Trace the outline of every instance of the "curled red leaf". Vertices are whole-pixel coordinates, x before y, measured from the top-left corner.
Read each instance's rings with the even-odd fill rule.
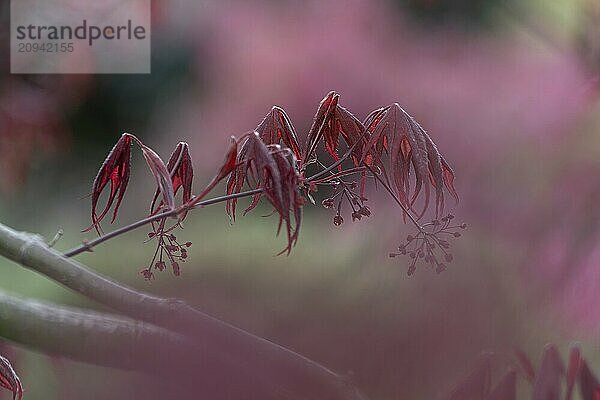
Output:
[[[261,139],[258,132],[251,133],[243,144],[238,155],[236,168],[232,171],[227,184],[227,194],[240,193],[245,184],[254,189],[263,189],[260,193],[254,195],[250,204],[243,213],[245,214],[255,208],[263,196],[269,201],[280,218],[278,230],[285,224],[287,234],[288,244],[282,252],[289,252],[297,240],[301,221],[301,207],[305,203],[299,192],[300,177],[296,168],[294,155],[292,150],[278,145],[267,145]],[[227,201],[227,214],[235,221],[237,199],[233,198]]]
[[[458,202],[458,196],[454,186],[454,173],[449,165],[440,153],[436,145],[424,129],[404,110],[396,103],[389,106],[375,110],[366,119],[364,123],[369,136],[368,142],[363,152],[362,162],[379,166],[382,170],[386,178],[395,188],[399,199],[404,206],[411,209],[423,189],[424,193],[424,209],[417,215],[422,216],[428,208],[430,195],[430,184],[436,192],[436,216],[440,215],[444,208],[444,187]],[[414,191],[411,198],[411,187],[410,178],[411,170],[414,174]],[[387,165],[383,162],[384,154],[387,154],[388,161]]]
[[[0,385],[13,393],[13,399],[22,399],[23,390],[21,382],[18,376],[14,370],[9,360],[4,357],[0,356]]]
[[[218,173],[215,178],[216,181],[220,181],[229,175],[235,168],[237,164],[237,157],[238,153],[237,148],[237,142],[233,136],[231,138],[230,146],[225,156],[224,161],[220,168]]]
[[[352,147],[352,152],[351,157],[356,167],[361,162],[363,146],[359,144],[362,140],[366,142],[364,125],[353,114],[343,107],[339,105],[339,94],[331,90],[319,104],[319,105],[309,132],[303,154],[302,159],[304,165],[311,163],[316,157],[315,153],[318,143],[323,139],[326,151],[337,161],[340,159],[339,154],[339,140],[341,135],[348,147]]]
[[[232,135],[230,145],[226,154],[223,162],[218,172],[203,190],[200,194],[197,195],[191,200],[190,205],[191,206],[203,199],[219,182],[230,175],[230,174],[234,173],[237,165],[237,159],[238,155],[237,148],[237,142]]]
[[[171,174],[158,154],[138,140],[142,153],[147,164],[156,181],[158,189],[162,196],[162,203],[166,206],[168,210],[173,210],[175,207],[175,203],[173,183],[171,178]]]
[[[273,106],[269,112],[257,127],[256,130],[263,142],[268,145],[273,144],[281,144],[290,149],[296,158],[300,159],[301,155],[298,143],[296,132],[289,118],[286,113],[281,107]]]
[[[302,218],[302,207],[304,204],[304,199],[300,194],[299,187],[300,177],[294,165],[294,161],[290,159],[290,155],[286,154],[285,150],[272,152],[272,154],[277,164],[282,184],[282,195],[280,207],[276,210],[279,216],[279,222],[277,232],[278,235],[281,230],[283,223],[285,223],[287,238],[287,246],[278,254],[290,253],[292,248],[296,243],[298,239]]]
[[[192,193],[193,171],[193,166],[191,157],[189,153],[189,145],[185,142],[180,142],[173,151],[167,164],[167,169],[171,177],[173,194],[176,195],[179,190],[183,189],[182,198],[183,203],[187,203],[191,198]],[[151,206],[151,215],[165,203],[162,201],[157,205],[157,200],[161,192],[159,188],[157,188]]]
[[[131,145],[134,137],[128,133],[124,133],[120,138],[112,149],[103,163],[94,181],[91,196],[91,213],[92,225],[84,231],[95,228],[99,235],[101,231],[100,223],[116,200],[111,224],[116,218],[118,210],[126,190],[130,175]],[[110,181],[110,193],[104,210],[97,216],[97,205],[101,194]]]

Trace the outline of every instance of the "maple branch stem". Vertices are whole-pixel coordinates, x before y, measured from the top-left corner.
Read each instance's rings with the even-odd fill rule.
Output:
[[[187,209],[183,206],[172,210],[156,214],[127,225],[86,242],[74,248],[63,253],[64,257],[72,257],[81,253],[91,251],[96,246],[111,239],[164,218],[174,217]],[[253,195],[262,191],[262,189],[256,189],[248,191],[221,196],[199,202],[194,204],[193,208],[200,208],[219,203],[236,198],[241,198]]]
[[[331,165],[324,170],[317,173],[313,175],[306,179],[309,182],[314,181],[319,178],[325,175],[333,170],[343,163],[345,160],[349,158],[359,141],[357,141],[354,145],[349,148],[343,156]]]
[[[182,300],[170,298],[162,298],[130,288],[95,272],[49,247],[40,236],[17,231],[0,224],[0,255],[43,275],[84,296],[129,317],[162,327],[183,335],[203,349],[208,349],[232,370],[240,369],[244,372],[240,379],[246,378],[257,386],[269,385],[273,390],[271,398],[281,398],[284,393],[295,399],[359,400],[364,398],[346,379],[316,362],[275,343],[259,337],[208,315],[190,306]],[[247,390],[251,392],[260,389],[250,386]],[[212,367],[214,358],[205,361]],[[237,373],[232,379],[237,379]]]
[[[408,216],[411,221],[420,232],[424,231],[424,229],[412,215],[409,210],[398,198],[394,192],[384,180],[373,170],[371,166],[364,164],[375,177],[384,187],[403,211]]]

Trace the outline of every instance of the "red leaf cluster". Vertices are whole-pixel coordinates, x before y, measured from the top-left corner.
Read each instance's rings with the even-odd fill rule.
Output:
[[[175,208],[174,189],[175,180],[172,181],[171,174],[159,155],[153,150],[145,145],[136,137],[128,133],[123,133],[103,163],[94,181],[91,196],[91,205],[92,224],[87,230],[95,228],[99,235],[102,231],[100,224],[116,200],[111,223],[115,220],[129,181],[131,168],[131,147],[133,142],[138,144],[145,160],[156,181],[158,187],[155,198],[152,203],[153,210],[158,193],[162,194],[161,206],[165,205],[170,210]],[[101,213],[97,215],[97,207],[100,196],[110,181],[110,193],[105,207]]]
[[[436,192],[436,217],[442,213],[444,208],[444,197],[443,190],[444,186],[458,202],[458,196],[454,187],[454,173],[428,134],[397,102],[389,106],[375,110],[365,119],[365,124],[369,137],[363,161],[380,166],[386,175],[386,179],[392,182],[398,194],[398,198],[407,208],[411,208],[423,188],[424,192],[424,206],[419,216],[423,215],[428,207],[430,194],[429,182]],[[412,199],[410,195],[411,189],[409,180],[411,168],[415,177],[415,185]],[[386,166],[382,161],[384,151],[388,156],[388,161]]]
[[[301,155],[296,132],[289,118],[286,113],[281,107],[273,106],[270,112],[265,117],[255,130],[259,135],[261,140],[266,144],[281,144],[290,149],[296,158],[300,159]]]
[[[192,194],[193,170],[193,166],[191,157],[189,153],[189,145],[185,142],[180,142],[176,147],[172,153],[167,164],[167,170],[171,177],[173,194],[176,195],[179,190],[183,189],[182,199],[184,203],[190,201]],[[157,209],[157,200],[161,192],[159,188],[157,188],[151,206],[151,214],[155,213]],[[158,209],[162,208],[164,201],[161,201],[158,205]]]
[[[304,202],[299,193],[300,176],[295,165],[295,157],[292,151],[277,144],[265,144],[261,138],[259,132],[250,133],[242,146],[237,157],[237,167],[232,171],[227,184],[227,194],[240,193],[245,184],[254,189],[262,189],[262,191],[254,195],[251,203],[243,213],[246,214],[257,206],[260,198],[264,195],[272,205],[280,217],[278,233],[285,222],[288,244],[283,251],[289,253],[297,240],[301,221],[301,208]],[[237,198],[233,198],[227,201],[227,212],[231,219],[235,220],[237,204]]]
[[[342,205],[348,205],[354,222],[371,215],[364,192],[367,178],[374,178],[381,183],[415,225],[419,232],[409,241],[414,248],[404,244],[391,256],[408,254],[413,260],[408,273],[414,272],[416,260],[421,258],[441,271],[453,257],[447,251],[449,244],[437,234],[461,235],[452,229],[464,229],[465,224],[449,226],[450,216],[437,222],[437,215],[444,209],[444,191],[448,191],[458,201],[458,196],[454,187],[454,173],[427,132],[405,111],[396,103],[371,112],[363,123],[340,104],[340,95],[333,91],[327,94],[320,103],[303,146],[299,145],[298,136],[290,119],[284,110],[274,105],[253,132],[242,137],[243,143],[233,138],[223,163],[214,177],[198,195],[192,195],[193,167],[188,145],[181,141],[173,151],[166,165],[157,153],[131,134],[123,134],[102,165],[92,187],[92,226],[100,233],[100,223],[114,204],[113,223],[123,198],[130,176],[131,145],[134,141],[140,148],[157,186],[150,208],[152,229],[150,238],[158,243],[151,267],[145,270],[145,276],[151,276],[151,269],[157,259],[160,267],[164,253],[172,263],[179,259],[180,245],[169,241],[173,230],[178,227],[190,209],[227,200],[226,210],[231,219],[235,221],[238,198],[252,195],[252,201],[243,214],[253,210],[264,196],[279,217],[277,233],[286,230],[287,244],[282,253],[289,253],[297,241],[302,218],[303,194],[315,203],[312,194],[323,185],[334,192],[322,202],[323,206],[335,210],[334,225],[342,225]],[[429,206],[430,186],[435,190],[436,219],[429,224],[416,223]],[[226,194],[222,199],[203,200],[206,195],[227,177]],[[98,216],[97,209],[99,198],[110,181],[111,187],[106,206]],[[424,207],[420,214],[414,212],[413,205],[424,190]],[[333,162],[322,162],[319,148],[321,144]],[[175,225],[167,226],[166,216],[178,216]],[[176,206],[175,195],[182,189],[182,205]],[[360,173],[360,191],[358,181],[347,179]],[[242,192],[246,186],[251,191]]]
[[[359,166],[362,156],[363,147],[366,143],[365,138],[365,130],[363,124],[349,111],[339,105],[339,94],[331,90],[325,97],[319,105],[311,127],[308,136],[302,159],[303,165],[307,165],[315,161],[317,145],[323,140],[327,152],[337,161],[340,159],[338,152],[339,150],[339,139],[341,135],[347,146],[353,149],[351,157],[355,166]]]
[[[116,198],[116,203],[111,221],[111,224],[116,218],[118,210],[126,190],[130,175],[131,146],[133,137],[125,132],[112,149],[103,163],[94,181],[91,196],[91,213],[92,225],[86,231],[94,227],[99,235],[101,232],[100,222],[106,216]],[[98,217],[96,209],[98,201],[102,192],[110,181],[110,193],[105,207]]]

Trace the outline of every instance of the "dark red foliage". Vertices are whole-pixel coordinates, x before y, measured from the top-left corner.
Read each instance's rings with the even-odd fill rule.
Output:
[[[22,399],[23,390],[21,382],[19,378],[8,359],[0,356],[0,386],[1,386],[9,390],[13,393],[13,399]]]
[[[383,171],[387,179],[395,188],[400,202],[407,208],[411,209],[423,188],[424,192],[424,209],[417,215],[422,216],[428,207],[430,194],[429,183],[433,187],[436,193],[436,216],[440,215],[444,208],[444,186],[458,202],[458,196],[454,187],[454,172],[440,153],[435,144],[425,130],[405,111],[395,102],[389,106],[375,110],[366,119],[364,123],[369,136],[368,143],[362,158],[363,162],[379,166]],[[415,184],[414,191],[411,198],[411,186],[410,179],[411,166],[415,177]],[[387,166],[382,160],[385,152],[388,156]]]
[[[140,146],[145,160],[157,183],[158,188],[157,192],[162,194],[162,203],[170,210],[174,209],[175,205],[173,186],[171,175],[159,155],[134,136],[128,133],[124,133],[115,145],[103,163],[94,181],[91,196],[91,205],[92,225],[86,231],[94,227],[100,235],[101,231],[100,223],[116,200],[111,224],[116,218],[118,210],[125,193],[129,181],[131,166],[131,146],[134,141]],[[96,209],[98,201],[104,189],[110,181],[111,188],[108,200],[104,209],[98,217]]]
[[[279,229],[285,221],[288,240],[288,244],[284,251],[289,253],[298,236],[301,218],[301,208],[303,201],[298,193],[300,180],[294,161],[291,156],[291,151],[276,144],[266,145],[261,139],[258,132],[251,133],[241,147],[237,159],[237,166],[232,172],[227,183],[227,195],[240,193],[245,184],[254,189],[263,189],[260,193],[254,195],[251,203],[243,213],[246,214],[257,206],[260,198],[264,195],[280,216]],[[227,200],[227,211],[230,217],[235,221],[237,198]],[[292,224],[290,213],[294,215],[295,225]]]
[[[111,221],[111,224],[116,218],[118,210],[126,190],[130,175],[131,147],[133,136],[125,132],[115,145],[103,163],[94,181],[91,196],[91,211],[92,225],[86,231],[94,227],[100,235],[101,231],[100,223],[107,213],[116,199],[116,203]],[[96,210],[98,201],[103,190],[110,181],[110,194],[105,207],[98,217]]]
[[[238,148],[237,142],[234,137],[231,137],[231,141],[230,146],[225,156],[224,161],[220,168],[218,173],[214,179],[218,182],[227,177],[232,172],[235,170],[237,164]]]
[[[269,192],[276,202],[281,198],[281,182],[279,178],[279,173],[277,165],[270,153],[270,151],[266,144],[262,142],[257,132],[253,132],[246,139],[241,147],[237,157],[237,166],[231,173],[227,182],[226,193],[228,194],[240,193],[246,182],[250,187],[262,189],[270,186]],[[235,198],[227,201],[226,209],[228,214],[233,221],[236,217],[237,199]],[[244,213],[245,214],[255,208],[263,193],[259,193],[254,195],[251,203]]]
[[[361,160],[364,142],[366,143],[364,126],[354,115],[344,108],[339,105],[339,94],[331,90],[325,97],[319,105],[308,135],[302,158],[303,165],[307,165],[314,161],[316,156],[315,154],[318,143],[323,139],[325,148],[335,161],[339,160],[339,138],[341,135],[348,147],[352,148],[351,158],[355,166],[359,165]]]
[[[228,177],[231,173],[235,171],[238,164],[238,145],[237,140],[232,136],[230,146],[226,154],[223,162],[218,172],[203,190],[197,195],[193,197],[189,203],[191,208],[204,198],[219,182]]]
[[[187,203],[191,199],[192,193],[193,171],[193,166],[191,157],[189,153],[189,145],[185,142],[180,142],[172,153],[167,164],[168,171],[171,177],[173,193],[176,195],[180,188],[183,190],[182,199],[183,203]],[[162,200],[157,207],[156,203],[161,190],[157,188],[151,206],[151,215],[164,204]]]
[[[284,151],[276,151],[272,153],[279,171],[282,183],[282,200],[280,210],[276,209],[279,215],[279,222],[277,231],[278,235],[284,222],[285,223],[287,236],[287,246],[279,254],[285,253],[290,254],[292,248],[297,242],[302,219],[302,207],[305,202],[304,198],[300,195],[299,187],[300,177],[289,155]]]
[[[290,149],[296,158],[296,159],[300,159],[301,155],[296,132],[289,118],[283,109],[274,105],[270,111],[265,117],[256,129],[256,130],[264,144],[281,144]]]
[[[436,193],[436,215],[444,209],[444,189],[458,200],[454,185],[454,173],[424,129],[396,103],[373,111],[363,123],[339,104],[340,96],[332,90],[320,103],[303,148],[299,146],[298,137],[290,119],[284,110],[274,105],[253,133],[242,136],[243,143],[233,138],[224,160],[214,178],[196,195],[192,194],[193,167],[188,144],[181,141],[173,151],[166,166],[158,154],[132,135],[124,134],[109,154],[95,179],[92,192],[92,226],[100,232],[100,223],[114,203],[114,221],[129,179],[132,142],[137,142],[156,181],[157,188],[152,199],[148,221],[153,226],[148,238],[157,242],[157,249],[150,265],[142,272],[147,279],[153,279],[152,269],[164,270],[166,261],[170,261],[175,274],[179,274],[179,265],[189,257],[184,247],[171,237],[174,230],[182,227],[180,223],[190,209],[225,201],[228,215],[235,221],[238,198],[249,196],[253,197],[244,214],[254,209],[264,196],[279,216],[277,234],[285,229],[288,244],[281,253],[289,253],[298,240],[305,197],[316,205],[313,195],[321,186],[333,191],[321,204],[335,212],[333,223],[337,226],[343,225],[342,208],[346,209],[353,222],[372,215],[364,194],[366,179],[374,179],[383,186],[417,228],[417,233],[390,256],[407,255],[412,259],[408,274],[414,273],[417,261],[422,260],[440,272],[453,260],[448,239],[460,236],[465,224],[451,225],[452,215],[424,224],[416,222],[428,208],[431,184]],[[205,196],[227,177],[226,196],[203,202]],[[98,200],[107,183],[111,182],[111,190],[105,209],[98,216],[96,211]],[[423,211],[417,216],[412,207],[423,189],[425,194]],[[334,163],[321,162],[317,149],[322,144]],[[174,195],[182,189],[182,204],[176,207]],[[411,170],[416,177],[411,199]],[[174,224],[168,221],[168,217],[176,217]],[[354,177],[360,174],[360,181]]]

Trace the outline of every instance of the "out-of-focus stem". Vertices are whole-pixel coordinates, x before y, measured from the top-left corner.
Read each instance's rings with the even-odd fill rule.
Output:
[[[243,398],[247,393],[247,387],[253,385],[262,398],[269,398],[276,385],[257,387],[259,380],[255,377],[244,378],[244,371],[240,365],[233,364],[209,348],[205,348],[181,335],[160,327],[120,316],[52,304],[16,297],[0,291],[0,336],[11,341],[45,353],[95,365],[144,372],[159,376],[165,386],[187,393],[205,393],[212,399]],[[233,375],[238,377],[235,382],[229,381]]]
[[[361,399],[362,397],[346,379],[317,363],[286,348],[242,330],[194,309],[181,300],[161,298],[135,290],[94,272],[73,260],[48,247],[38,235],[14,231],[0,223],[0,254],[61,284],[85,296],[132,318],[142,320],[184,335],[199,346],[218,356],[221,361],[226,361],[232,371],[239,369],[244,371],[243,377],[256,376],[255,385],[262,387],[267,384],[278,388],[273,398],[287,397],[301,399]]]
[[[147,368],[157,371],[160,367],[156,364],[161,355],[153,352],[161,353],[161,346],[170,350],[185,347],[186,340],[183,336],[147,323],[137,322],[123,317],[44,303],[10,295],[0,290],[0,336],[14,342],[42,352],[66,357],[75,360],[103,366],[137,370]],[[154,363],[147,363],[150,356],[155,357]]]

